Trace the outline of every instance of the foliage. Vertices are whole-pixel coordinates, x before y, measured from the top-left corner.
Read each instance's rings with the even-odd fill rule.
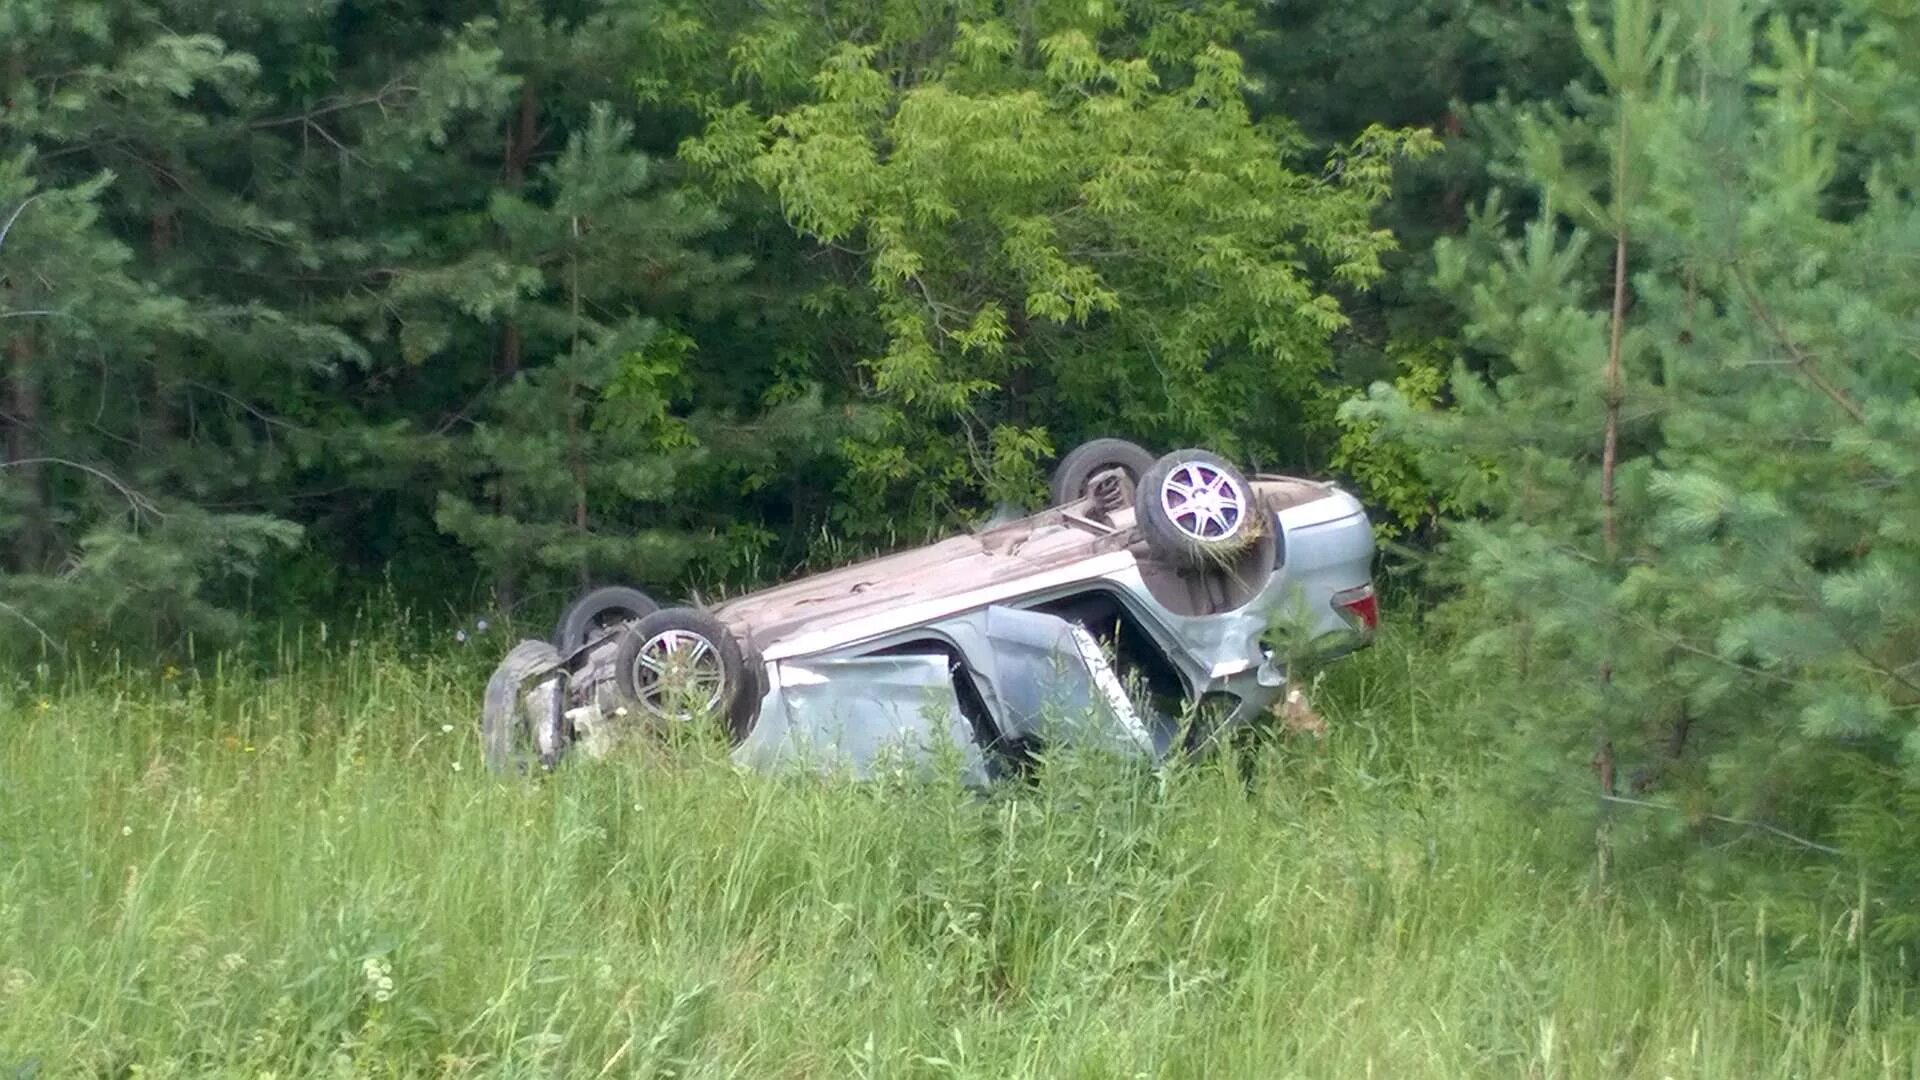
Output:
[[[1313,148],[1289,119],[1254,115],[1240,44],[1259,38],[1256,10],[1242,3],[966,4],[951,9],[579,0],[558,4],[227,7],[163,0],[125,7],[12,0],[0,12],[8,32],[5,213],[24,208],[0,269],[9,285],[6,516],[9,630],[63,637],[134,631],[151,646],[239,626],[238,603],[283,610],[336,603],[381,572],[423,597],[550,609],[586,579],[631,580],[668,595],[702,583],[728,588],[820,555],[820,527],[866,548],[956,524],[981,501],[1024,502],[1040,492],[1049,460],[1083,436],[1116,432],[1160,446],[1205,442],[1250,459],[1310,465],[1335,435],[1331,337],[1348,323],[1340,300],[1379,277],[1392,237],[1370,220],[1389,190],[1392,164],[1429,145],[1417,133],[1369,126]]]
[[[385,588],[437,609],[537,622],[589,580],[634,582],[667,599],[723,593],[958,526],[987,504],[1035,499],[1052,458],[1090,435],[1216,447],[1250,466],[1339,475],[1406,552],[1441,543],[1421,586],[1444,591],[1455,678],[1487,688],[1486,707],[1451,720],[1501,757],[1500,786],[1547,837],[1606,856],[1609,873],[1668,866],[1712,895],[1740,887],[1769,896],[1773,934],[1808,934],[1845,897],[1874,948],[1915,940],[1920,856],[1908,819],[1919,790],[1920,357],[1915,348],[1920,22],[1886,0],[1615,0],[1590,6],[1408,0],[1022,0],[924,4],[797,0],[606,0],[215,4],[191,0],[0,0],[0,652],[81,656],[95,643],[178,664],[212,638],[263,637]]]
[[[1346,323],[1330,287],[1372,282],[1392,241],[1368,219],[1387,191],[1392,160],[1428,145],[1418,133],[1371,128],[1334,153],[1320,176],[1303,171],[1298,134],[1285,121],[1255,122],[1246,106],[1243,60],[1214,36],[1157,38],[1152,7],[1007,9],[990,3],[883,27],[824,52],[806,101],[762,114],[745,104],[724,111],[682,154],[726,183],[764,188],[799,231],[845,259],[857,315],[885,329],[862,371],[892,418],[881,447],[853,448],[842,523],[870,529],[901,496],[918,517],[935,519],[977,499],[1029,502],[1041,486],[1044,459],[1084,435],[1113,429],[1160,446],[1207,442],[1250,458],[1298,448],[1300,425],[1314,420],[1331,335]],[[1227,28],[1241,19],[1233,4],[1202,6],[1198,27]],[[917,44],[951,41],[933,53]]]
[[[1422,472],[1418,455],[1404,443],[1382,438],[1380,423],[1344,410],[1337,418],[1341,433],[1328,464],[1350,477],[1363,494],[1374,519],[1376,534],[1386,540],[1431,527],[1444,516],[1455,516],[1464,508],[1456,499],[1444,493]],[[1416,409],[1427,409],[1439,402],[1446,380],[1445,362],[1451,344],[1441,339],[1419,346],[1390,347],[1398,373],[1391,383],[1392,393]]]
[[[1567,109],[1521,109],[1512,123],[1512,177],[1535,191],[1543,209],[1510,238],[1495,202],[1463,239],[1439,247],[1438,280],[1462,298],[1471,342],[1498,358],[1488,376],[1458,370],[1448,411],[1419,410],[1383,387],[1354,415],[1380,421],[1422,450],[1421,466],[1461,492],[1482,515],[1454,528],[1448,563],[1472,606],[1494,612],[1462,655],[1462,669],[1509,688],[1498,724],[1535,799],[1591,819],[1627,812],[1592,798],[1591,761],[1607,791],[1668,808],[1616,821],[1613,837],[1697,842],[1699,881],[1717,888],[1731,868],[1723,840],[1768,841],[1750,822],[1840,847],[1859,860],[1808,872],[1816,896],[1864,871],[1891,891],[1868,932],[1907,941],[1911,851],[1896,856],[1884,807],[1920,781],[1920,693],[1912,663],[1920,628],[1908,596],[1920,574],[1920,502],[1915,501],[1920,422],[1913,276],[1897,269],[1920,240],[1914,188],[1915,113],[1901,105],[1920,46],[1910,27],[1863,7],[1824,25],[1751,3],[1722,0],[1694,10],[1618,2],[1607,22],[1582,16],[1581,41],[1605,92],[1575,92]],[[1603,434],[1610,393],[1618,409],[1617,495],[1608,503]],[[1603,231],[1628,259],[1616,316],[1607,257],[1591,241]],[[1609,328],[1618,318],[1620,382],[1609,390]]]
[[[60,638],[134,632],[150,645],[179,647],[187,634],[240,629],[233,605],[249,596],[290,605],[351,595],[354,576],[391,569],[419,595],[469,595],[475,569],[488,574],[503,606],[531,585],[598,575],[665,583],[734,566],[772,542],[763,514],[783,528],[796,512],[781,505],[825,451],[819,383],[753,359],[704,364],[700,350],[750,355],[767,330],[745,314],[748,258],[720,249],[718,212],[637,144],[673,145],[671,117],[637,124],[627,78],[661,46],[649,5],[610,2],[487,11],[398,4],[375,13],[272,5],[242,12],[155,0],[108,17],[100,5],[10,3],[2,213],[16,225],[0,253],[7,297],[4,506],[7,631]]]
[[[207,173],[206,160],[254,148],[257,132],[234,116],[251,106],[258,65],[208,35],[164,29],[155,6],[135,4],[124,19],[109,21],[98,5],[13,3],[0,19],[32,37],[34,49],[13,36],[4,70],[6,119],[0,154],[0,333],[4,333],[6,456],[0,476],[0,533],[9,538],[0,573],[9,630],[100,631],[114,626],[148,635],[231,626],[232,615],[210,602],[204,584],[255,572],[271,548],[295,542],[299,529],[231,495],[283,470],[287,453],[233,393],[251,385],[286,401],[309,374],[354,361],[359,350],[346,336],[260,295],[228,292],[216,281],[309,251],[291,209],[276,197],[239,198]],[[162,273],[151,262],[171,253],[181,233],[203,230],[232,240],[217,273],[201,252],[167,260]]]

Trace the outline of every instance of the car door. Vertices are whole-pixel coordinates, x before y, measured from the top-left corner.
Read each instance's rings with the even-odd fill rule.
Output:
[[[965,783],[984,786],[988,780],[985,757],[960,706],[947,655],[932,652],[784,661],[773,664],[759,722],[734,755],[739,763],[760,768],[792,766],[844,772],[863,778],[898,770],[921,772],[955,769]]]
[[[1084,628],[1050,613],[992,606],[936,627],[959,645],[972,674],[977,680],[1003,738],[1017,742],[1096,746],[1128,756],[1158,757],[1164,749],[1158,743],[1096,641]]]

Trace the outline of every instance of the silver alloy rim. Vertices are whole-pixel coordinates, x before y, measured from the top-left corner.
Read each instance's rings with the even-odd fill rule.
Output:
[[[1160,498],[1162,507],[1171,522],[1185,537],[1213,544],[1231,538],[1241,530],[1246,520],[1247,498],[1238,481],[1222,469],[1201,460],[1176,465],[1161,485]]]
[[[644,711],[658,718],[685,717],[688,704],[697,712],[712,712],[720,706],[725,690],[725,673],[719,652],[710,640],[695,631],[672,629],[655,634],[645,642],[635,657],[633,671],[637,705]]]

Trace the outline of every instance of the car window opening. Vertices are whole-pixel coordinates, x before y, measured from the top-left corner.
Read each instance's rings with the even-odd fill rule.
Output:
[[[1159,645],[1119,600],[1102,589],[1059,598],[1034,607],[1083,626],[1109,655],[1116,675],[1131,689],[1136,688],[1150,712],[1160,717],[1177,717],[1185,707],[1188,694],[1184,680]]]

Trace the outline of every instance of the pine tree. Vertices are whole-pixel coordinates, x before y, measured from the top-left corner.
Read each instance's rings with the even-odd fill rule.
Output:
[[[638,69],[681,63],[671,13],[654,4],[610,0],[561,5],[230,6],[151,0],[136,5],[7,3],[0,11],[6,54],[6,181],[0,211],[15,222],[0,255],[7,290],[4,506],[9,627],[86,636],[116,623],[156,640],[239,625],[232,608],[252,574],[273,573],[279,605],[341,598],[389,568],[416,598],[469,597],[476,559],[498,586],[558,569],[666,582],[683,573],[733,574],[772,543],[760,521],[802,514],[769,493],[809,470],[827,439],[810,380],[784,376],[766,319],[782,305],[743,301],[743,253],[710,252],[721,220],[660,159],[689,128],[676,99],[640,122],[630,87]]]
[[[563,570],[584,585],[598,574],[646,571],[663,579],[679,574],[701,548],[687,528],[701,523],[673,510],[683,471],[701,454],[695,428],[675,411],[686,402],[698,360],[693,340],[664,321],[699,304],[722,306],[739,266],[688,246],[718,226],[718,214],[681,189],[661,188],[649,159],[631,147],[633,130],[602,104],[552,165],[539,170],[522,192],[498,194],[488,212],[526,282],[509,308],[519,350],[545,361],[504,386],[460,454],[492,494],[492,509],[455,493],[442,494],[440,521],[494,567]]]
[[[1356,413],[1382,421],[1484,515],[1455,529],[1447,556],[1470,632],[1461,670],[1497,689],[1497,723],[1533,799],[1589,821],[1612,820],[1615,839],[1716,840],[1690,849],[1704,870],[1726,839],[1838,846],[1872,857],[1893,910],[1920,852],[1889,856],[1887,801],[1920,779],[1920,617],[1912,596],[1920,577],[1920,363],[1915,353],[1915,277],[1895,268],[1920,245],[1911,77],[1920,49],[1912,28],[1868,12],[1824,26],[1799,23],[1761,3],[1723,0],[1685,9],[1638,0],[1614,4],[1607,22],[1582,19],[1582,40],[1604,92],[1577,91],[1566,110],[1530,110],[1516,118],[1510,173],[1542,207],[1512,238],[1497,202],[1480,215],[1469,238],[1439,248],[1439,281],[1462,299],[1471,343],[1488,356],[1488,372],[1457,371],[1449,410],[1421,411],[1382,387]]]
[[[754,293],[788,284],[752,276],[755,250],[719,233],[726,220],[677,170],[668,152],[693,121],[682,111],[698,80],[671,94],[657,85],[638,103],[632,92],[706,57],[700,48],[679,52],[688,32],[670,6],[626,0],[586,0],[570,5],[509,4],[496,20],[475,20],[464,31],[495,58],[506,90],[474,121],[449,128],[429,172],[392,178],[373,229],[392,275],[362,296],[354,313],[378,360],[407,395],[391,412],[390,437],[368,452],[393,466],[397,499],[438,492],[426,508],[432,522],[486,569],[497,602],[516,610],[530,600],[550,606],[591,578],[633,581],[670,591],[693,579],[736,579],[772,548],[774,524],[797,515],[778,493],[805,491],[831,441],[815,380],[785,377],[770,324],[787,304]]]
[[[159,5],[13,4],[6,7],[5,134],[0,157],[0,219],[8,224],[0,254],[8,364],[7,455],[0,523],[13,542],[3,570],[10,612],[39,633],[125,624],[158,633],[231,627],[231,617],[206,601],[203,586],[212,579],[250,572],[273,547],[291,543],[299,530],[267,514],[213,508],[258,466],[254,440],[223,402],[205,414],[195,410],[211,371],[273,354],[292,364],[323,362],[347,348],[338,335],[255,304],[209,302],[183,267],[160,268],[184,228],[249,230],[266,242],[288,243],[284,223],[218,190],[189,152],[245,130],[242,124],[213,118],[245,100],[258,66],[211,36],[170,29]],[[123,237],[140,235],[145,251]]]

